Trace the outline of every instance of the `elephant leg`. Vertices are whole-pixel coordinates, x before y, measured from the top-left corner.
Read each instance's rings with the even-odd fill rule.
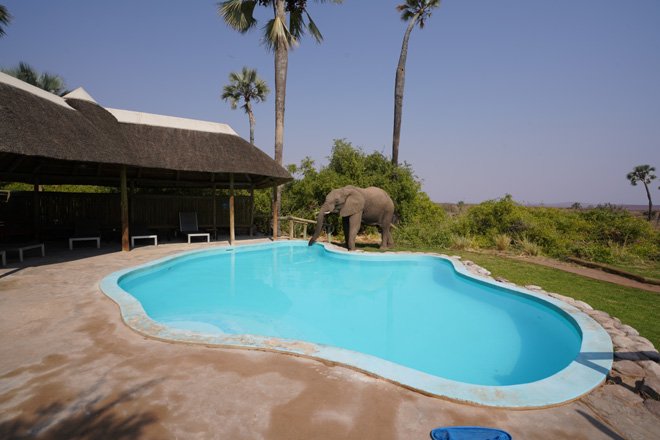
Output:
[[[343,231],[345,238],[346,247],[349,248],[350,227],[349,217],[342,217],[342,223]]]
[[[360,228],[361,222],[361,213],[358,213],[349,217],[349,234],[347,238],[347,246],[349,251],[355,250],[355,242],[357,234]]]
[[[380,248],[382,250],[391,248],[394,246],[392,237],[391,236],[391,222],[383,222],[381,228],[382,242]]]

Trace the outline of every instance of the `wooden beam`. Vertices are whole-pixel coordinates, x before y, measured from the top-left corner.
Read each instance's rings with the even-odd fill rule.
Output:
[[[129,251],[130,249],[129,237],[128,202],[127,187],[126,166],[122,164],[120,174],[121,205],[122,240],[122,251]]]
[[[43,165],[44,165],[45,161],[42,157],[38,162],[37,164],[31,171],[32,174],[37,174]]]
[[[13,161],[9,168],[6,170],[10,173],[11,173],[18,168],[19,165],[25,160],[26,156],[17,156]]]

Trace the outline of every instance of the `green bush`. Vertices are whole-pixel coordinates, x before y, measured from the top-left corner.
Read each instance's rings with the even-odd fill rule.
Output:
[[[521,243],[529,243],[538,246],[540,252],[555,258],[574,256],[604,263],[619,261],[628,261],[635,258],[660,259],[660,233],[654,230],[649,222],[632,215],[626,210],[610,204],[600,205],[593,209],[579,211],[540,207],[525,207],[513,201],[509,194],[500,199],[490,200],[471,207],[466,212],[454,217],[454,223],[449,226],[452,233],[474,237],[479,246],[486,248],[498,247],[496,242],[503,235],[509,235],[521,248]]]

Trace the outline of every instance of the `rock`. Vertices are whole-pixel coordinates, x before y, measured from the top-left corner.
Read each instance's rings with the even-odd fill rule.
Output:
[[[623,324],[618,328],[623,331],[629,336],[639,336],[639,332],[635,329],[632,327],[628,325]]]
[[[640,377],[645,377],[645,369],[639,365],[635,362],[628,360],[622,360],[620,361],[614,362],[613,367],[614,370],[622,374],[622,375]]]
[[[596,314],[603,316],[607,318],[611,318],[611,316],[606,312],[598,310],[594,310]]]
[[[625,336],[621,336],[615,335],[617,336],[612,337],[612,343],[617,347],[627,349],[632,349],[628,351],[633,351],[632,348],[636,347],[635,343],[632,340]],[[637,351],[639,350],[634,350]]]
[[[654,416],[660,420],[660,401],[653,400],[649,399],[644,402],[644,405],[648,411],[654,415]]]
[[[640,361],[649,360],[645,355],[638,351],[631,351],[627,349],[622,349],[614,352],[614,356],[615,360],[623,360]]]
[[[620,320],[621,319],[615,318],[617,317],[612,317],[612,319],[614,322],[615,326],[620,327],[622,324]]]
[[[576,300],[575,303],[576,306],[581,309],[586,310],[593,310],[593,308],[588,304],[582,301]]]
[[[645,377],[639,387],[639,391],[644,394],[655,400],[660,399],[660,379],[653,377]]]
[[[651,347],[655,348],[653,344],[647,339],[641,336],[636,336],[632,335],[634,336],[630,336],[630,339],[641,344],[650,346]]]
[[[496,276],[495,281],[502,283],[511,283],[506,279],[501,277],[497,277]]]
[[[633,392],[636,392],[638,385],[641,381],[640,377],[637,377],[621,374],[617,371],[613,369],[608,373],[606,384],[615,384],[625,388]]]
[[[658,379],[660,379],[660,364],[654,361],[645,361],[638,363],[645,369],[646,373],[645,376],[650,377],[654,377]]]
[[[525,289],[533,291],[539,291],[543,290],[540,286],[532,285],[527,285],[526,284]]]
[[[598,313],[593,313],[587,310],[587,312],[586,312],[590,317],[603,326],[612,326],[613,324],[611,318],[607,317],[604,316]],[[625,335],[625,332],[618,330],[621,332]]]
[[[561,301],[563,301],[570,304],[574,303],[575,301],[573,298],[567,297],[559,294],[553,293],[548,294],[552,297]]]
[[[626,335],[625,333],[615,328],[603,325],[603,328],[607,331],[610,336],[610,337],[619,336],[625,337]]]
[[[465,266],[473,266],[474,264],[473,262],[469,260],[466,260],[462,262]]]
[[[454,256],[449,257],[453,259],[459,260],[463,257],[459,256],[454,255]]]
[[[656,350],[642,350],[641,353],[649,359],[656,362],[660,362],[660,353]]]
[[[606,385],[589,394],[582,399],[604,422],[613,427],[617,432],[625,433],[627,439],[657,439],[660,431],[660,421],[648,411],[639,396],[617,385]]]
[[[630,405],[635,405],[642,404],[644,399],[637,394],[633,391],[625,387],[617,385],[606,385],[602,388],[604,393],[613,396],[622,401]]]

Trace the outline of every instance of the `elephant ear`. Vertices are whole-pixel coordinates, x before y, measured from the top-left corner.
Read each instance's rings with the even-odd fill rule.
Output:
[[[362,211],[365,205],[365,197],[361,192],[356,189],[350,190],[345,203],[339,213],[343,217],[350,216]]]

